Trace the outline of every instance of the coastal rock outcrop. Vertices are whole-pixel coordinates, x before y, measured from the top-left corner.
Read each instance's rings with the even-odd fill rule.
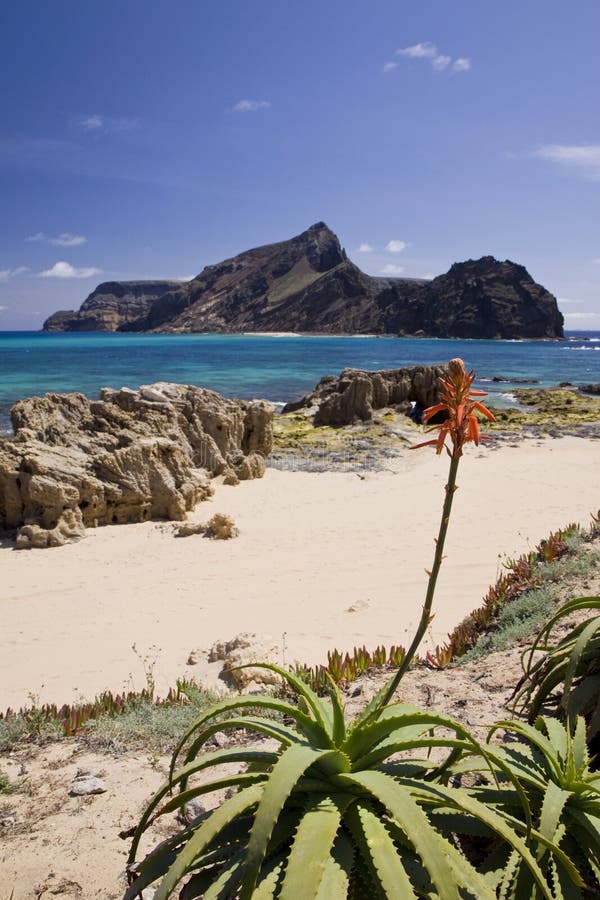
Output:
[[[236,479],[262,477],[272,445],[272,405],[262,400],[247,402],[226,399],[212,391],[191,386],[159,383],[135,390],[104,388],[96,402],[81,394],[47,394],[18,402],[10,412],[15,436],[0,442],[0,527],[17,531],[17,548],[57,546],[83,536],[85,527],[149,520],[156,517],[182,521],[189,510],[212,493],[211,476],[229,474]]]
[[[525,268],[507,260],[501,263],[491,256],[454,264],[448,272],[433,279],[371,277],[362,272],[347,256],[335,234],[321,221],[289,240],[255,248],[206,268],[190,282],[110,282],[99,285],[77,311],[57,312],[43,323],[46,331],[243,332],[372,333],[467,338],[563,338],[563,319],[554,296],[534,281]]]
[[[338,376],[331,375],[323,377],[312,391],[298,400],[287,404],[282,413],[294,412],[300,409],[305,409],[313,414],[313,425],[344,426],[357,420],[370,421],[374,410],[392,406],[401,406],[408,413],[413,402],[425,408],[437,401],[438,378],[446,373],[443,366],[413,366],[394,370],[370,371],[347,368]]]

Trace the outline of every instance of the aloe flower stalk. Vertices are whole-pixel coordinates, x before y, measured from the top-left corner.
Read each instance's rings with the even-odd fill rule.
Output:
[[[479,425],[475,412],[479,412],[489,420],[494,422],[495,416],[476,398],[487,395],[484,391],[472,390],[472,385],[475,377],[473,371],[467,373],[462,359],[456,358],[449,361],[447,378],[440,378],[439,402],[426,409],[423,415],[423,422],[429,422],[434,416],[445,414],[442,423],[431,426],[430,431],[438,430],[438,437],[415,445],[410,449],[416,449],[426,446],[435,446],[438,456],[444,447],[451,458],[444,502],[432,568],[428,571],[428,586],[418,628],[405,657],[394,676],[386,687],[381,708],[391,700],[401,680],[414,658],[432,618],[431,610],[441,564],[456,485],[457,472],[464,445],[473,441],[477,446],[483,437],[480,433]]]

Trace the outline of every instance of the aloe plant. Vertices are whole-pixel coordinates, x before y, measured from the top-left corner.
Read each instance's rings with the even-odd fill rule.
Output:
[[[276,666],[263,665],[280,675],[299,699],[298,707],[278,698],[249,696],[224,701],[199,717],[182,738],[173,755],[170,776],[146,809],[132,842],[128,868],[133,879],[124,900],[137,898],[145,887],[160,879],[154,900],[165,900],[180,888],[180,898],[314,898],[316,899],[435,896],[449,900],[495,897],[495,878],[482,876],[455,844],[454,834],[484,831],[521,860],[542,897],[552,896],[541,869],[527,845],[521,821],[529,815],[524,807],[515,829],[505,813],[481,802],[472,791],[447,783],[453,762],[463,754],[470,754],[485,770],[505,770],[461,725],[448,718],[400,703],[383,706],[380,700],[352,722],[347,722],[337,688],[331,683],[329,699],[321,698],[299,679]],[[134,862],[143,832],[159,817],[176,811],[194,798],[227,787],[235,790],[216,810],[200,815],[173,837],[165,840],[140,863]],[[231,729],[247,731],[277,741],[276,751],[241,747],[204,753],[205,745],[215,733]],[[194,777],[227,764],[243,765],[243,771],[212,774],[212,780],[196,783]],[[435,823],[451,815],[451,833]],[[519,808],[520,789],[515,781],[510,793]],[[284,722],[268,716],[277,712]]]
[[[531,647],[523,655],[525,673],[515,692],[515,705],[527,710],[530,722],[534,720],[542,708],[553,709],[566,720],[573,721],[577,715],[584,715],[587,724],[588,740],[595,751],[600,748],[600,615],[592,615],[600,610],[600,597],[580,597],[565,603],[539,632]],[[550,643],[550,636],[554,628],[575,613],[587,612],[586,620],[571,628],[565,636],[555,644]],[[540,650],[546,651],[543,657],[535,654]]]
[[[540,897],[552,898],[551,890],[527,842],[533,840],[550,847],[554,858],[561,858],[561,850],[532,828],[528,798],[504,761],[488,749],[480,746],[464,727],[446,717],[391,701],[401,679],[415,657],[431,618],[435,588],[441,565],[463,445],[480,440],[476,411],[492,420],[493,416],[476,398],[481,392],[472,391],[473,373],[467,373],[461,360],[452,360],[448,367],[448,378],[441,380],[440,403],[425,412],[425,422],[438,412],[446,415],[431,443],[439,454],[446,447],[450,464],[440,527],[420,621],[412,644],[399,661],[398,670],[354,721],[347,723],[336,684],[330,678],[329,699],[321,699],[304,681],[275,666],[263,665],[279,674],[296,696],[298,705],[274,697],[242,697],[225,701],[199,717],[182,738],[173,755],[169,779],[150,802],[136,830],[129,859],[130,886],[124,900],[138,898],[145,887],[159,881],[154,900],[166,900],[187,879],[179,895],[182,900],[218,898],[304,900],[429,897],[444,900],[492,900],[501,876],[491,869],[484,876],[460,848],[460,838],[480,835],[505,849],[506,858],[516,858]],[[226,788],[234,791],[217,809],[203,814],[136,864],[141,837],[155,819],[185,806],[193,798]],[[501,774],[507,783],[500,792],[510,796],[518,814],[481,802],[473,790],[453,784],[454,768],[463,755],[470,755],[470,764],[488,770],[493,781]],[[277,749],[241,748],[203,752],[210,737],[226,729],[242,730],[275,740]],[[214,772],[210,781],[196,784],[195,777],[229,763],[239,767],[234,773]],[[284,722],[267,717],[275,712]]]
[[[515,792],[490,784],[472,788],[476,797],[503,815],[516,831],[529,832],[529,844],[539,865],[552,885],[554,896],[571,900],[600,895],[600,774],[591,769],[583,718],[575,720],[573,729],[550,717],[538,717],[534,725],[522,722],[499,722],[491,729],[490,737],[499,729],[505,730],[504,744],[490,748],[495,763],[504,763],[513,781],[518,780],[526,794],[533,821],[527,822],[521,818],[523,806]],[[480,866],[481,870],[501,871],[500,897],[534,900],[541,895],[522,856],[505,845],[495,849]],[[467,771],[472,775],[473,763],[467,759],[458,764],[454,772]]]

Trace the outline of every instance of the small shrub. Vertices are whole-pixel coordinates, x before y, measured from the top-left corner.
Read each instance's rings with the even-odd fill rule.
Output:
[[[217,513],[206,523],[205,530],[205,536],[217,540],[226,540],[238,536],[239,530],[235,524],[234,520],[229,516],[221,513]]]
[[[10,781],[11,780],[0,771],[0,794],[7,794],[11,793],[16,790],[16,786]]]

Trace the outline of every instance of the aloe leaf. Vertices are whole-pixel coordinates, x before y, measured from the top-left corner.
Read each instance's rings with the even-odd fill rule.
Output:
[[[173,797],[162,806],[159,811],[159,815],[167,814],[183,807],[191,800],[210,792],[234,787],[238,787],[242,788],[254,784],[264,782],[268,776],[264,773],[239,773],[235,775],[225,776],[205,784],[198,785],[179,794]]]
[[[502,728],[506,730],[520,735],[541,752],[547,764],[552,771],[553,779],[559,783],[561,775],[561,767],[553,746],[551,742],[547,737],[543,735],[539,728],[523,722],[511,721],[502,721],[495,724],[489,733],[488,740],[492,733]],[[538,718],[535,723],[543,724],[543,719]]]
[[[333,680],[328,671],[326,673],[329,683],[329,695],[331,700],[332,718],[332,730],[331,735],[334,746],[339,747],[343,742],[346,735],[346,724],[343,705],[338,687]]]
[[[279,854],[276,858],[270,861],[267,865],[263,867],[261,874],[261,879],[252,894],[252,900],[272,900],[276,897],[279,897],[281,882],[285,866],[285,854]]]
[[[281,889],[281,900],[295,900],[302,896],[311,898],[316,896],[326,868],[344,811],[352,801],[352,796],[333,796],[315,799],[307,808],[301,820],[293,843],[291,847],[285,877]]]
[[[224,749],[202,755],[202,759],[191,762],[174,774],[172,779],[163,784],[155,794],[146,808],[136,830],[128,858],[128,863],[132,863],[135,857],[139,841],[152,816],[153,811],[157,808],[161,800],[172,788],[176,784],[181,781],[186,780],[192,775],[212,766],[228,763],[243,763],[264,762],[271,765],[277,760],[277,754],[256,750]]]
[[[171,864],[176,860],[177,856],[173,847],[166,848],[159,845],[147,859],[142,862],[136,871],[136,877],[125,893],[123,900],[133,900],[140,897],[141,891],[163,876]]]
[[[542,804],[538,831],[551,841],[556,840],[556,833],[561,823],[561,818],[566,804],[571,796],[571,792],[562,789],[551,780],[547,785]],[[540,847],[537,854],[538,862],[541,860],[545,851],[543,847]]]
[[[321,882],[314,900],[336,900],[347,897],[355,855],[355,849],[343,833],[338,833],[332,851],[326,863]]]
[[[447,853],[441,852],[441,842],[447,844],[437,833],[430,823],[426,815],[413,798],[409,790],[390,777],[378,772],[361,772],[339,776],[339,781],[358,784],[370,793],[386,808],[405,833],[428,871],[432,881],[445,900],[460,900],[460,895],[453,876]]]
[[[193,760],[207,740],[215,733],[228,730],[239,730],[252,731],[272,737],[285,747],[294,744],[306,744],[307,742],[297,730],[270,719],[265,719],[251,716],[240,718],[230,718],[207,726],[197,737],[186,753],[185,764]]]
[[[202,895],[195,895],[205,900],[224,900],[229,897],[235,896],[235,890],[238,886],[241,878],[241,874],[243,866],[243,857],[234,859],[227,865],[222,870],[218,877],[213,879]]]
[[[379,817],[363,803],[358,802],[345,814],[344,819],[355,837],[364,856],[372,865],[377,878],[386,897],[395,897],[410,898],[416,896],[400,857],[386,828]]]
[[[445,801],[449,806],[475,816],[490,827],[495,834],[511,846],[519,855],[526,864],[543,895],[551,900],[551,893],[544,877],[536,861],[533,857],[526,844],[515,830],[515,825],[523,827],[523,823],[517,821],[512,817],[497,812],[480,801],[465,789],[448,788],[443,785],[426,783],[427,792],[433,797],[437,796]],[[560,849],[538,832],[532,832],[532,837],[544,842],[568,866],[569,862]],[[407,785],[417,794],[424,786],[418,782],[408,782]],[[576,881],[578,873],[576,869],[571,865],[570,870]]]
[[[327,734],[331,737],[330,728],[331,721],[326,705],[311,687],[291,672],[274,664],[266,663],[252,663],[244,667],[263,668],[275,672],[293,688],[296,694],[304,698],[309,707],[313,713],[316,721]]]
[[[365,755],[355,760],[352,768],[357,771],[378,766],[390,756],[406,750],[420,748],[440,748],[445,747],[461,751],[472,752],[472,744],[461,739],[443,738],[435,736],[431,738],[418,738],[410,740],[397,740],[393,734],[390,738],[378,744],[376,748]],[[427,765],[427,769],[434,771],[441,771],[443,766],[430,760]],[[412,758],[409,762],[416,762]]]
[[[348,729],[349,734],[356,730],[360,730],[363,726],[371,723],[380,713],[389,689],[395,678],[395,673],[376,693],[371,700],[363,710],[351,723]]]
[[[571,743],[569,730],[565,727],[562,722],[548,716],[539,717],[535,720],[534,725],[538,730],[545,733],[548,738],[553,749],[553,756],[556,758],[561,769],[565,768],[567,761]]]
[[[584,714],[588,715],[591,708],[595,707],[600,699],[600,674],[591,675],[587,673],[583,679],[572,689],[567,701],[566,713],[568,718],[573,719],[579,715]],[[590,738],[594,733],[592,723],[590,720]]]
[[[208,817],[179,852],[176,859],[166,873],[156,891],[154,900],[166,900],[180,881],[193,866],[196,860],[227,825],[258,803],[263,792],[263,785],[254,785],[244,789],[225,802]],[[129,900],[135,897],[135,893],[127,896],[123,900]]]
[[[266,784],[257,810],[248,845],[244,873],[240,895],[240,900],[248,900],[252,895],[274,826],[289,796],[306,770],[318,761],[330,755],[335,755],[335,751],[327,750],[317,750],[307,745],[292,745],[285,750],[274,767]]]
[[[177,744],[173,753],[170,771],[171,773],[175,770],[176,761],[185,745],[194,733],[200,729],[206,723],[217,717],[234,710],[240,710],[248,708],[255,709],[271,709],[293,719],[302,727],[309,727],[314,724],[310,718],[296,707],[277,698],[250,696],[229,698],[214,705],[197,717],[187,729]]]
[[[581,660],[586,649],[590,641],[598,632],[600,628],[600,617],[597,617],[588,622],[577,638],[570,657],[564,679],[564,688],[561,703],[562,707],[566,712],[566,699],[571,690],[574,677],[578,671]]]
[[[474,748],[484,756],[486,751],[472,736],[466,728],[448,717],[417,710],[391,717],[383,717],[359,730],[354,729],[342,746],[343,750],[351,759],[355,760],[364,755],[383,740],[391,737],[396,729],[400,729],[412,725],[422,725],[423,731],[439,726],[450,729],[462,737]]]

